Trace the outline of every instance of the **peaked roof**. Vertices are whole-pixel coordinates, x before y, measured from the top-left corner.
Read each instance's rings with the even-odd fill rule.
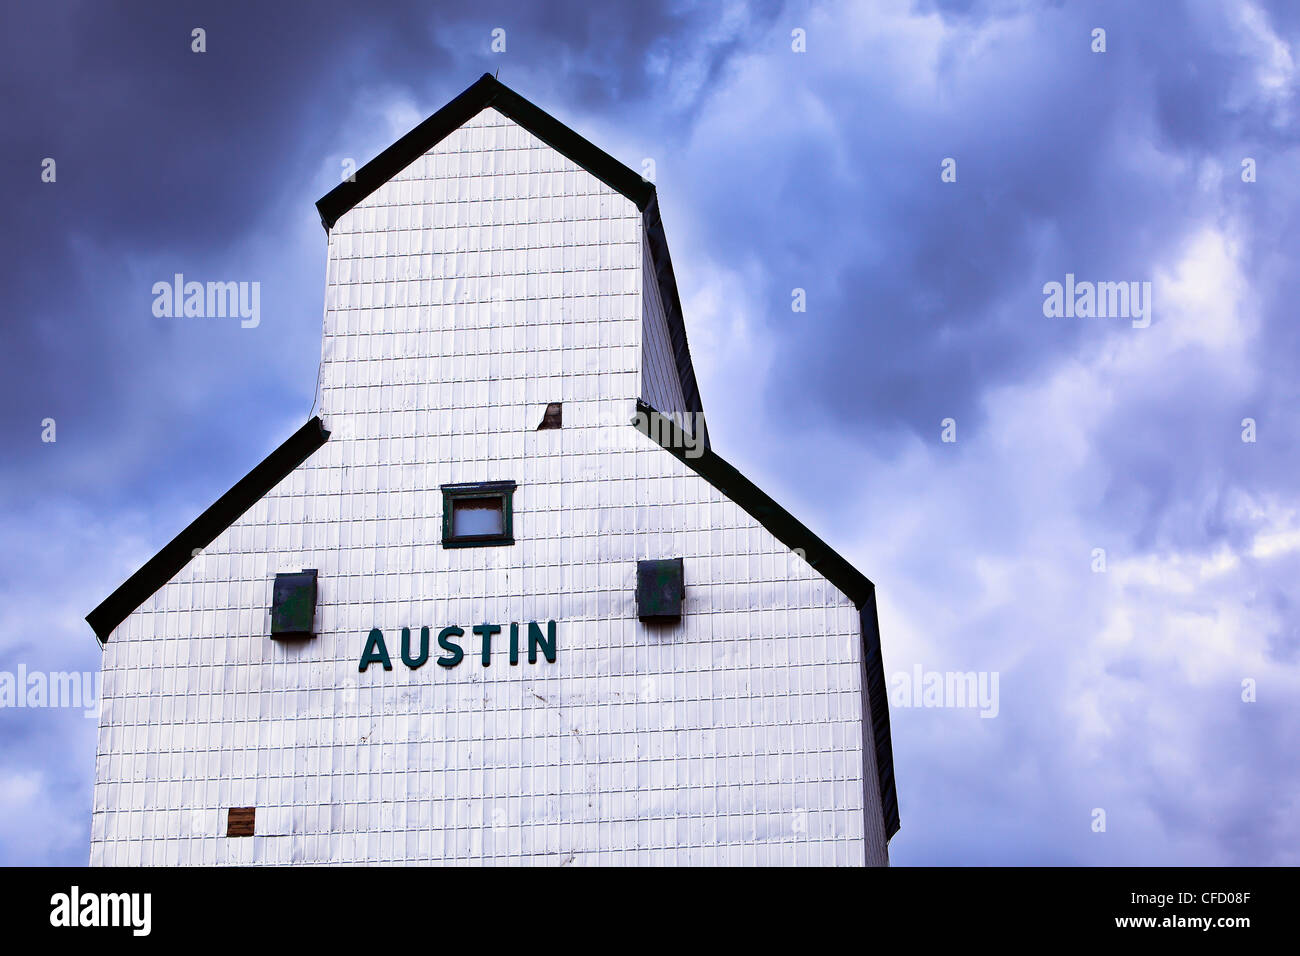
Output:
[[[685,442],[670,439],[663,447],[739,506],[788,547],[801,553],[808,564],[844,593],[860,612],[864,676],[871,706],[872,738],[887,839],[900,828],[894,776],[890,724],[873,583],[815,534],[711,449],[700,445],[700,455],[687,454]],[[330,436],[317,416],[304,425],[214,503],[89,614],[86,618],[102,644],[122,621],[179,572],[196,555],[326,442]],[[676,423],[640,401],[637,409],[644,417],[633,422],[651,437],[671,435]]]
[[[675,435],[678,424],[643,402],[638,402],[639,417],[632,424],[740,507],[790,549],[797,551],[807,563],[850,599],[859,613],[863,654],[864,681],[868,691],[877,774],[887,839],[900,828],[893,763],[892,742],[874,584],[836,551],[713,450],[706,447],[691,455],[688,444]]]
[[[700,422],[701,440],[708,446],[708,432],[688,345],[678,291],[661,218],[655,186],[639,174],[487,73],[480,79],[359,169],[351,180],[342,182],[315,204],[327,231],[346,213],[486,107],[494,108],[635,204],[642,215],[687,410]]]
[[[358,170],[353,181],[343,182],[315,204],[328,231],[339,218],[483,109],[493,107],[636,204],[641,211],[688,411],[698,416],[701,455],[686,455],[684,443],[671,442],[662,446],[738,505],[787,546],[800,552],[808,563],[848,597],[859,611],[863,646],[863,670],[870,701],[873,744],[887,840],[899,829],[889,716],[873,582],[716,453],[710,445],[688,347],[677,288],[653,184],[486,73],[477,82]],[[213,540],[327,441],[329,434],[316,416],[291,436],[92,611],[86,618],[102,643],[113,630]],[[660,412],[638,401],[648,423]],[[666,430],[657,426],[651,435],[664,435]]]
[[[106,642],[112,631],[146,600],[183,569],[196,553],[210,543],[285,477],[326,442],[329,436],[319,417],[314,417],[297,431],[174,538],[111,594],[85,618],[101,642]]]

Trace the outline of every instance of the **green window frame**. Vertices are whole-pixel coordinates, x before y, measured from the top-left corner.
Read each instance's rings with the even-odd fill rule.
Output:
[[[446,484],[440,486],[443,494],[442,541],[443,548],[454,548],[513,545],[513,494],[517,486],[513,480],[490,482]],[[481,533],[456,533],[455,515],[458,503],[469,503],[481,506],[494,499],[500,502],[500,520],[498,529]]]

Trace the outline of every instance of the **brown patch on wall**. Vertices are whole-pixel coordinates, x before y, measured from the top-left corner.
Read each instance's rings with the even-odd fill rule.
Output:
[[[558,429],[562,427],[562,403],[555,402],[548,404],[542,421],[539,425],[536,430]]]
[[[254,835],[255,816],[255,807],[246,807],[242,808],[232,808],[228,809],[227,837],[241,837]]]

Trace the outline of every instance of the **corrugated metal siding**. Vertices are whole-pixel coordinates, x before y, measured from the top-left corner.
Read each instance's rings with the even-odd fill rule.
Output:
[[[93,864],[419,862],[864,864],[883,858],[883,840],[863,823],[880,812],[864,782],[859,617],[851,602],[705,481],[632,428],[642,349],[640,218],[633,204],[489,110],[340,219],[331,235],[321,409],[331,439],[128,618],[107,642],[92,837]],[[460,667],[408,670],[397,657],[402,628],[557,620],[557,663],[480,666],[470,640]],[[441,482],[515,479],[515,546],[454,551],[440,548]],[[649,630],[635,619],[635,561],[665,555],[685,558],[686,614],[680,627]],[[318,637],[300,646],[269,640],[269,607],[275,571],[319,568]],[[366,636],[377,625],[388,639],[394,670],[356,670]],[[227,807],[257,807],[253,838],[224,838]],[[565,402],[563,429],[534,431],[546,401]]]

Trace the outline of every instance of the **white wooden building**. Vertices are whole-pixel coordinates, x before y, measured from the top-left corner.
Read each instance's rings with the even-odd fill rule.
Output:
[[[93,811],[91,863],[120,865],[193,863],[884,864],[898,820],[874,591],[868,580],[713,451],[692,367],[675,280],[652,184],[487,75],[318,202],[329,240],[318,413],[87,617],[103,645],[103,686]]]

